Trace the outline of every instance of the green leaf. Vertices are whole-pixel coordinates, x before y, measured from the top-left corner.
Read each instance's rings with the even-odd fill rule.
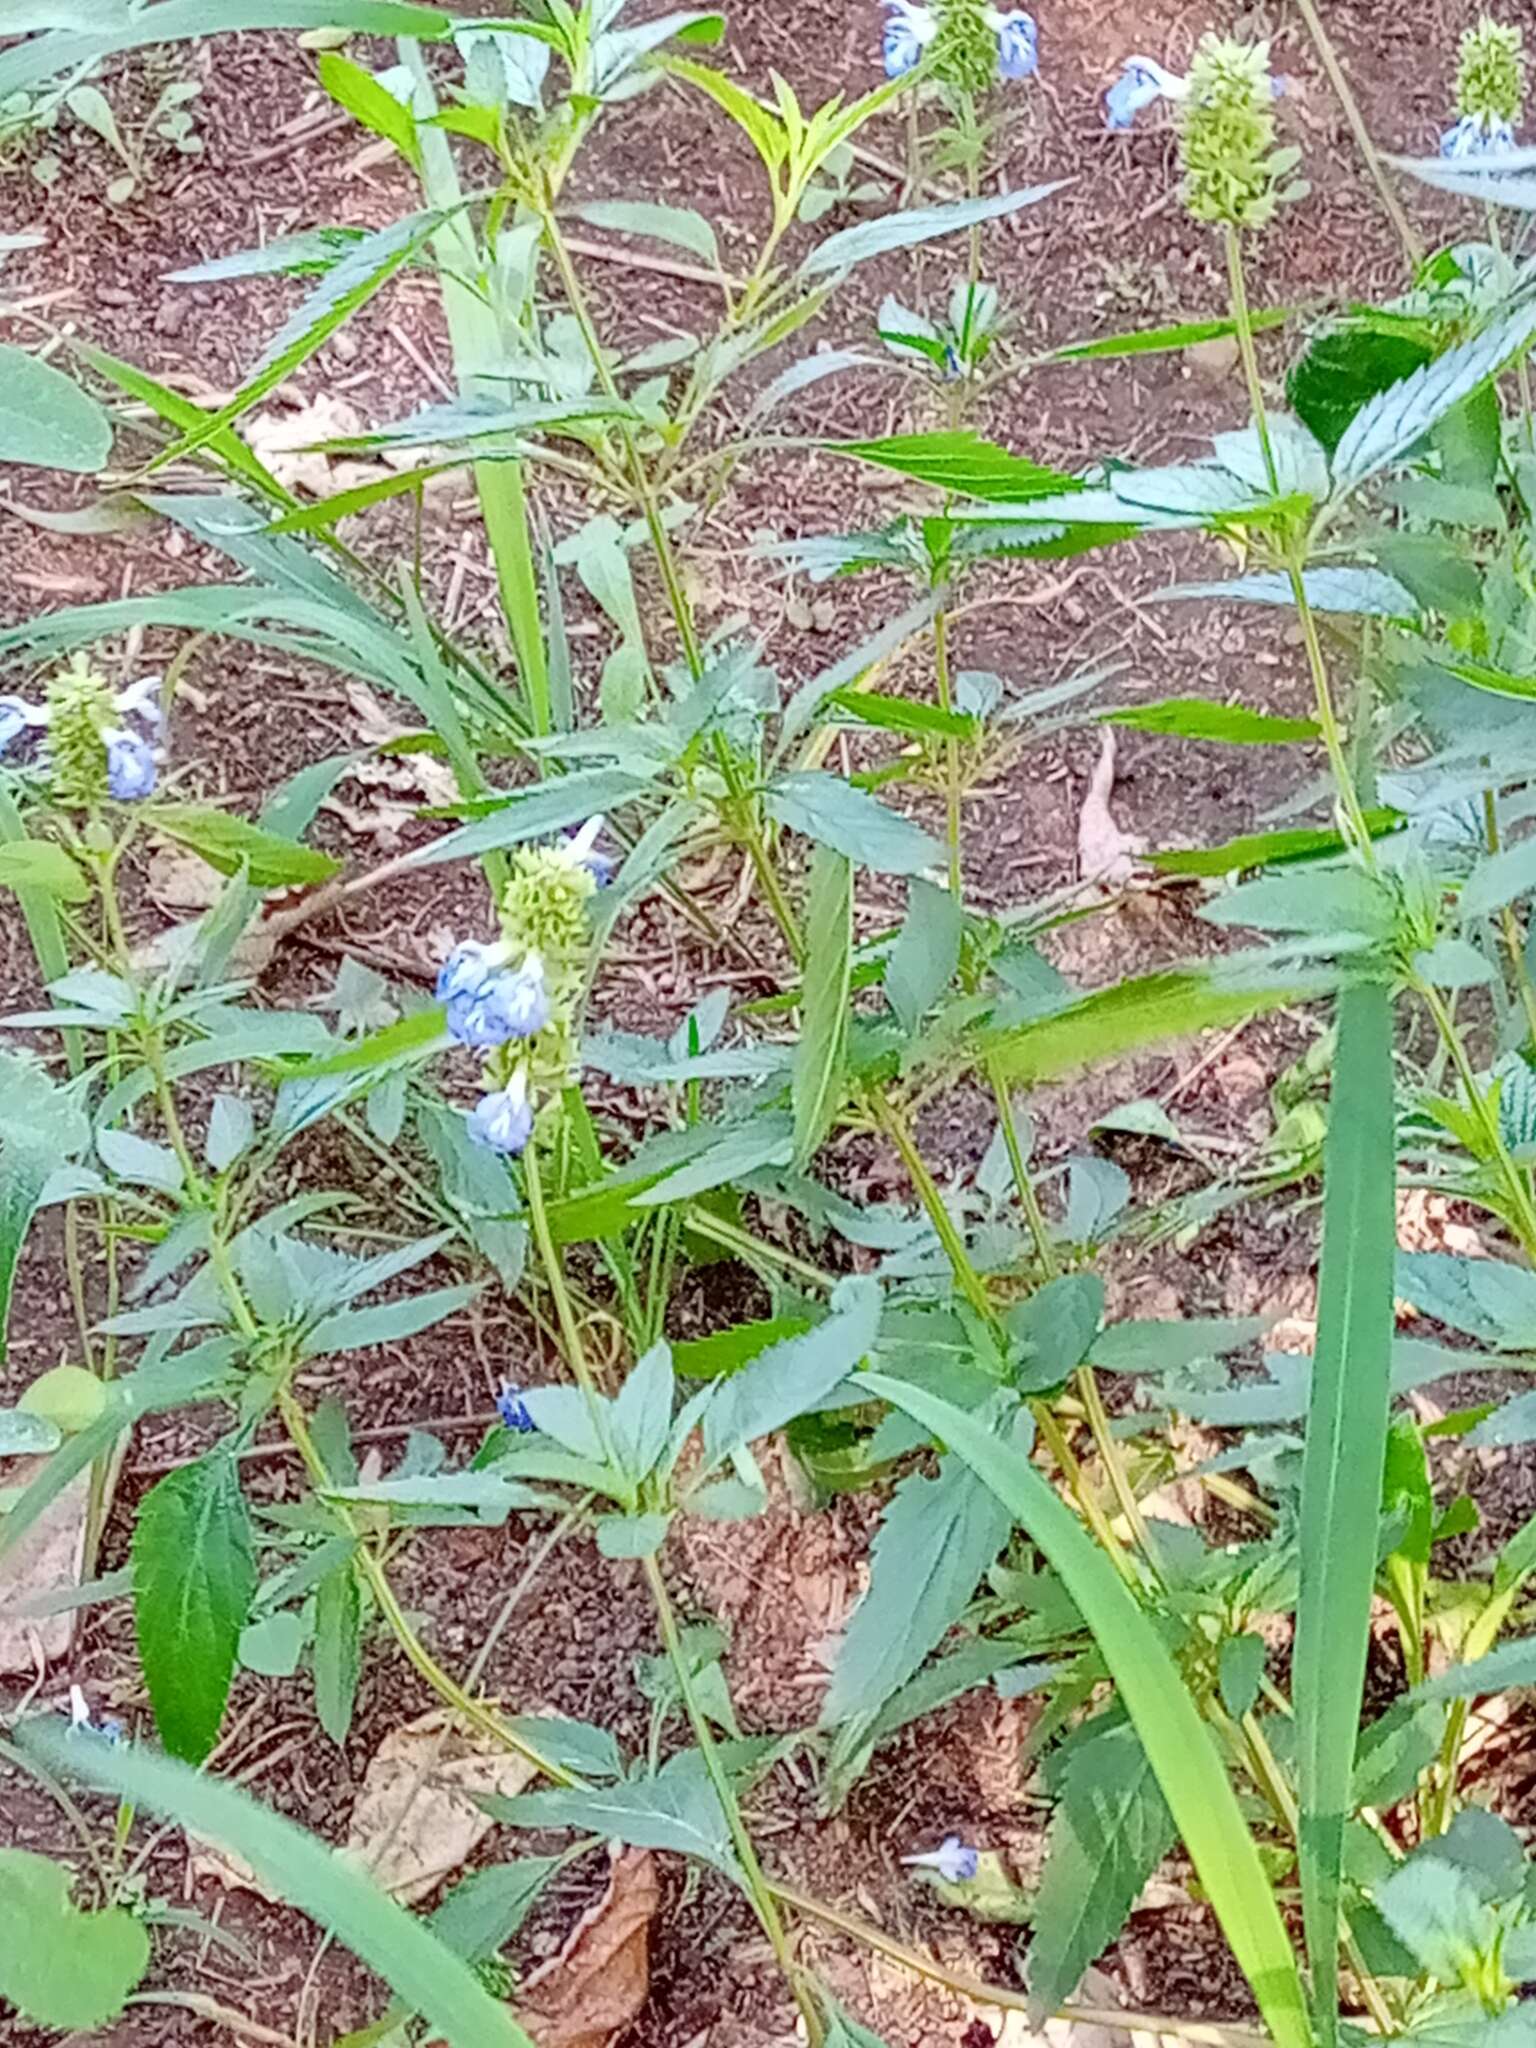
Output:
[[[1099,714],[1101,722],[1124,726],[1142,731],[1174,734],[1184,738],[1242,744],[1268,744],[1317,739],[1320,729],[1315,720],[1279,717],[1200,698],[1173,698],[1148,706],[1109,710]]]
[[[864,261],[1013,214],[1064,189],[1071,180],[1062,180],[995,196],[897,212],[839,231],[817,245],[803,261],[798,274],[804,278],[827,275],[847,270]]]
[[[433,1934],[457,1955],[472,1963],[493,1958],[520,1929],[532,1908],[565,1861],[558,1857],[530,1857],[478,1870],[454,1887],[430,1916],[428,1924]]]
[[[1215,848],[1169,850],[1145,855],[1147,863],[1163,872],[1201,876],[1215,876],[1318,856],[1334,855],[1344,851],[1344,843],[1337,831],[1320,828],[1295,829],[1241,836]],[[1386,836],[1402,827],[1402,814],[1382,807],[1365,813],[1367,827],[1374,838]]]
[[[1427,343],[1414,335],[1365,327],[1347,327],[1318,335],[1287,377],[1287,393],[1293,410],[1333,457],[1352,420],[1378,394],[1409,376],[1424,365],[1431,353]]]
[[[1201,1360],[1220,1357],[1260,1336],[1269,1326],[1270,1318],[1198,1318],[1130,1320],[1113,1324],[1100,1333],[1092,1345],[1093,1364],[1100,1369],[1118,1373],[1164,1373],[1181,1369]]]
[[[843,1279],[831,1296],[831,1314],[812,1329],[759,1352],[744,1368],[724,1383],[704,1418],[702,1463],[707,1470],[737,1448],[779,1429],[829,1394],[873,1350],[879,1334],[883,1298],[878,1284],[867,1277]]]
[[[907,916],[888,957],[884,977],[885,996],[909,1035],[950,986],[958,965],[963,928],[963,910],[947,890],[917,876],[909,883]]]
[[[1031,1993],[1047,2007],[1061,2006],[1071,1996],[1089,1965],[1115,1939],[1145,1885],[1173,1842],[1174,1824],[1147,1755],[1134,1729],[1123,1724],[1091,1737],[1073,1752],[1049,1829],[1046,1861],[1034,1903],[1033,1933],[1027,1958]]]
[[[1083,488],[1075,478],[1020,457],[969,430],[921,433],[872,440],[841,441],[827,444],[831,451],[890,469],[939,489],[988,501],[1016,503]]]
[[[132,1542],[135,1621],[140,1653],[156,1721],[167,1751],[190,1762],[200,1762],[216,1742],[232,1675],[239,1639],[257,1583],[250,1521],[233,1456],[221,1449],[167,1475],[150,1490],[140,1507]]]
[[[112,452],[113,428],[105,411],[63,372],[15,345],[0,344],[0,461],[81,474],[94,474],[104,468]],[[0,70],[6,59],[0,54]]]
[[[1356,866],[1342,866],[1263,876],[1239,886],[1203,906],[1199,914],[1207,921],[1221,926],[1247,927],[1264,932],[1356,935],[1376,942],[1390,937],[1395,923],[1395,902],[1383,886]]]
[[[825,1728],[878,1711],[917,1671],[962,1614],[1008,1538],[1009,1515],[981,1480],[957,1458],[945,1457],[935,1479],[916,1473],[899,1484],[872,1541],[870,1585],[848,1623],[819,1720]]]
[[[829,707],[862,725],[880,730],[931,738],[955,738],[973,743],[983,732],[983,723],[977,716],[897,696],[889,696],[870,691],[850,689],[835,692],[826,701]]]
[[[880,1374],[864,1375],[866,1389],[912,1416],[976,1471],[1040,1548],[1090,1629],[1139,1736],[1199,1877],[1278,2048],[1311,2048],[1312,2035],[1294,1955],[1260,1859],[1213,1740],[1161,1636],[1098,1547],[1022,1451],[994,1437],[977,1419],[924,1391]]]
[[[157,805],[149,817],[154,828],[193,850],[219,872],[232,875],[244,868],[252,885],[262,889],[301,886],[323,882],[341,871],[341,861],[264,829],[228,812],[191,804]]]
[[[651,779],[619,768],[575,772],[521,792],[411,856],[411,866],[436,864],[447,860],[474,857],[564,829],[599,813],[609,813],[646,790]]]
[[[61,1778],[80,1780],[227,1846],[251,1864],[269,1890],[339,1939],[391,1986],[410,2010],[421,2014],[454,2048],[535,2048],[502,2004],[490,1997],[467,1967],[417,1919],[388,1898],[328,1845],[260,1806],[235,1787],[139,1745],[121,1747],[81,1742],[42,1718],[23,1725],[14,1740]]]
[[[1104,1283],[1096,1273],[1060,1274],[1006,1314],[1006,1329],[1022,1355],[1016,1385],[1026,1392],[1042,1391],[1060,1385],[1082,1362],[1095,1342],[1105,1305]]]
[[[1171,351],[1233,336],[1238,330],[1230,318],[1208,321],[1177,324],[1149,330],[1132,331],[1078,343],[1070,343],[1053,350],[1047,360],[1081,360],[1113,358]],[[1290,316],[1289,309],[1272,309],[1253,313],[1250,324],[1255,333],[1268,331],[1283,325]]]
[[[588,201],[574,209],[577,217],[591,226],[619,233],[663,241],[700,257],[706,264],[718,269],[720,260],[715,233],[709,221],[697,212],[656,201]]]
[[[1223,1638],[1218,1658],[1218,1683],[1224,1709],[1233,1719],[1240,1720],[1253,1708],[1258,1698],[1265,1665],[1266,1646],[1263,1638],[1249,1631]]]
[[[344,1745],[351,1726],[361,1663],[361,1593],[350,1555],[321,1580],[316,1590],[313,1673],[316,1713],[325,1732],[338,1747]]]
[[[95,1913],[82,1912],[71,1903],[71,1872],[48,1857],[10,1848],[0,1850],[0,1919],[7,1937],[0,1945],[0,1994],[29,2019],[48,2028],[93,2031],[115,2018],[149,1966],[150,1946],[145,1926],[119,1906]]]
[[[1473,1877],[1455,1863],[1438,1855],[1433,1842],[1411,1858],[1373,1893],[1373,1902],[1395,1934],[1417,1958],[1423,1969],[1448,1987],[1459,1984],[1470,1959],[1495,1952],[1498,1922]]]
[[[653,1777],[634,1779],[603,1788],[555,1789],[509,1797],[487,1796],[477,1802],[496,1819],[511,1825],[533,1828],[569,1828],[610,1837],[635,1847],[675,1853],[707,1863],[727,1876],[742,1882],[722,1807],[697,1751],[683,1751]]]
[[[62,847],[51,841],[24,839],[0,844],[0,886],[20,891],[32,889],[55,899],[73,903],[87,902],[91,893],[90,886],[78,866]]]
[[[1419,608],[1411,592],[1394,578],[1370,566],[1347,566],[1311,568],[1302,575],[1303,590],[1312,611],[1371,617],[1412,618]],[[1289,575],[1277,572],[1260,572],[1220,582],[1197,582],[1166,587],[1152,594],[1155,602],[1209,600],[1221,603],[1245,602],[1277,607],[1291,607],[1296,601]]]
[[[1050,1016],[1009,1029],[992,1029],[981,1034],[981,1049],[1007,1082],[1033,1082],[1059,1078],[1094,1062],[1202,1030],[1225,1027],[1297,1000],[1300,990],[1267,983],[1246,987],[1191,970],[1164,972],[1116,984]]]
[[[1502,909],[1536,887],[1536,838],[1530,838],[1481,859],[1473,868],[1461,890],[1460,905],[1463,918],[1482,918]]]
[[[673,1365],[680,1376],[702,1379],[715,1379],[733,1374],[762,1351],[784,1339],[801,1335],[815,1326],[808,1317],[783,1317],[737,1324],[705,1337],[673,1341]]]
[[[845,1091],[853,938],[853,873],[851,860],[825,846],[818,846],[812,860],[806,916],[807,929],[813,936],[803,977],[801,1037],[796,1047],[791,1089],[794,1114],[794,1166],[804,1168],[825,1139]]]
[[[1448,350],[1370,400],[1352,420],[1335,449],[1333,466],[1336,491],[1348,491],[1404,454],[1446,414],[1477,390],[1536,335],[1536,306],[1527,304],[1475,337]]]
[[[810,771],[776,776],[763,793],[764,810],[779,823],[878,872],[912,874],[933,865],[944,857],[938,841],[864,792],[830,773]]]
[[[407,163],[416,166],[420,153],[416,123],[412,110],[362,67],[335,51],[321,54],[317,66],[320,83],[335,103],[371,132],[390,142]]]
[[[834,2006],[829,2011],[829,2024],[825,2038],[825,2048],[890,2048],[886,2040],[852,2019],[838,2007]]]
[[[1428,1702],[1496,1694],[1512,1688],[1536,1686],[1536,1635],[1513,1640],[1468,1663],[1456,1665],[1415,1689],[1412,1698]]]
[[[1300,1511],[1300,1588],[1292,1685],[1297,1724],[1300,1875],[1318,2026],[1325,2043],[1336,2038],[1343,1840],[1352,1805],[1352,1778],[1368,1645],[1390,1398],[1395,1244],[1395,1143],[1390,996],[1385,988],[1365,986],[1347,990],[1339,1001],[1339,1031],[1324,1168],[1325,1203],[1318,1334],[1308,1409]]]
[[[243,1627],[239,1638],[238,1658],[242,1667],[261,1676],[285,1678],[296,1672],[308,1635],[308,1630],[302,1616],[295,1611],[280,1611]]]

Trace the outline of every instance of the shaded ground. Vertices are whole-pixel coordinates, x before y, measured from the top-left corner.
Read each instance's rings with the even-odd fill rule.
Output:
[[[245,36],[123,67],[111,90],[142,113],[168,75],[201,79],[199,159],[158,153],[150,191],[122,209],[105,204],[106,152],[76,129],[47,193],[18,161],[0,172],[0,214],[49,241],[5,268],[0,335],[27,343],[63,325],[207,402],[234,389],[301,289],[276,280],[175,287],[167,271],[322,222],[381,226],[412,204],[401,176],[325,105],[292,38]],[[987,233],[985,271],[1001,285],[1025,359],[1077,337],[1222,312],[1219,251],[1178,209],[1167,128],[1115,140],[1102,133],[1096,97],[1132,48],[1181,68],[1209,13],[1167,0],[1041,0],[1043,82],[1006,100],[992,162],[1009,187],[1066,174],[1069,190]],[[897,1861],[954,1828],[1035,1867],[1042,1803],[1016,1767],[1026,1712],[985,1698],[951,1709],[884,1751],[840,1817],[818,1824],[808,1763],[778,1771],[756,1802],[765,1855],[776,1871],[961,1969],[1015,1983],[1014,1936],[942,1911]],[[956,665],[997,671],[1010,694],[1115,659],[1123,697],[1203,694],[1291,710],[1307,702],[1297,647],[1277,618],[1149,604],[1191,551],[1154,549],[988,571],[956,629]],[[763,1523],[687,1528],[666,1560],[680,1606],[730,1627],[729,1673],[745,1726],[784,1733],[814,1721],[827,1648],[857,1595],[875,1504],[855,1496],[811,1517],[782,1495]],[[751,553],[753,543],[879,522],[909,495],[829,454],[747,459],[688,556],[704,622],[744,614],[790,690],[906,600],[881,576],[809,591]],[[1221,348],[1105,366],[1026,369],[991,394],[980,427],[1011,447],[1068,469],[1108,450],[1139,461],[1188,457],[1241,410]],[[647,1730],[632,1660],[659,1647],[638,1573],[570,1537],[547,1557],[486,1673],[503,1700],[599,1721],[636,1746]],[[171,741],[178,785],[251,813],[282,774],[358,744],[360,707],[335,677],[212,642],[194,653]],[[1305,39],[1282,8],[1258,8],[1220,26],[1278,32],[1287,129],[1305,150],[1313,197],[1260,247],[1257,302],[1314,309],[1398,284],[1401,259]],[[317,1941],[309,1925],[246,1894],[193,1883],[175,1833],[150,1856],[149,1891],[217,1913],[252,1961],[169,1937],[151,1977],[324,2040],[377,2016],[381,1994],[343,1954],[327,1953],[305,1993]],[[776,1979],[746,1914],[722,1886],[671,1870],[636,2048],[780,2048],[792,2038]],[[384,1643],[374,1643],[345,1755],[318,1736],[304,1685],[240,1678],[219,1763],[274,1806],[337,1838],[379,1738],[428,1704],[417,1680]],[[1269,1084],[1308,1041],[1306,1021],[1280,1017],[1231,1039],[1117,1064],[1033,1104],[1047,1161],[1078,1147],[1094,1115],[1138,1095],[1166,1099],[1194,1133],[1240,1151],[1266,1134]],[[390,1452],[409,1423],[473,1430],[503,1374],[534,1381],[554,1371],[546,1339],[495,1296],[405,1351],[353,1358],[330,1388]],[[748,257],[764,213],[754,160],[697,106],[664,89],[618,111],[579,173],[586,194],[665,197],[716,219],[727,267]],[[1306,1202],[1228,1214],[1189,1243],[1115,1261],[1117,1314],[1307,1311],[1315,1224]],[[997,767],[967,805],[968,884],[983,906],[1015,907],[1071,880],[1097,735],[1074,732]],[[1214,842],[1251,827],[1296,786],[1291,762],[1124,735],[1113,802],[1118,822],[1155,845]],[[484,922],[477,879],[434,870],[431,879],[361,898],[278,956],[264,989],[290,1003],[320,993],[347,952],[401,979],[424,976],[450,934]],[[1363,2],[1328,10],[1381,146],[1419,151],[1439,128],[1454,40],[1471,6]],[[4,617],[226,575],[228,564],[168,526],[122,536],[61,535],[10,517]],[[296,380],[379,423],[445,394],[451,360],[431,285],[410,277],[373,305]],[[400,1592],[444,1662],[462,1669],[549,1529],[533,1519],[504,1532],[438,1531],[399,1567]],[[781,10],[751,0],[733,11],[723,63],[762,90],[776,68],[807,101],[876,81],[875,12],[814,0]],[[1125,1996],[1150,2009],[1236,2014],[1246,1996],[1201,1910],[1188,1904],[1138,1915],[1107,1966]],[[648,908],[622,928],[597,1007],[625,1025],[676,1020],[711,982],[754,989],[751,972],[705,957],[682,921]],[[994,2033],[960,2005],[817,1933],[816,1956],[896,2048],[988,2048]],[[468,493],[457,483],[430,497],[425,569],[448,622],[500,660],[493,572]],[[1065,936],[1059,964],[1088,985],[1206,944],[1183,893],[1169,890]],[[603,332],[630,345],[697,328],[711,309],[696,283],[622,260],[584,262]],[[75,1350],[58,1233],[41,1230],[24,1261],[5,1391]],[[821,437],[937,424],[910,384],[881,373],[827,383],[781,417],[784,432]],[[930,253],[865,271],[796,347],[864,342],[884,291],[938,312],[954,259]],[[142,1721],[129,1614],[121,1602],[88,1611],[68,1668],[47,1674],[45,1700],[75,1679],[102,1705]],[[420,793],[344,786],[314,837],[363,867],[432,829],[377,808]],[[136,1501],[156,1474],[198,1446],[197,1425],[176,1419],[141,1430],[129,1457],[99,1568],[121,1565]],[[961,1091],[933,1108],[924,1137],[955,1178],[975,1168],[992,1127],[983,1099]],[[7,1839],[67,1853],[77,1848],[56,1807],[3,1775]],[[150,2006],[100,2036],[117,2047],[218,2038],[206,2020]],[[549,1954],[602,1881],[580,1865],[539,1911],[525,1954]],[[369,1188],[378,1160],[333,1140],[302,1168],[317,1184]],[[0,1009],[34,994],[25,933],[0,916]],[[1183,1171],[1144,1141],[1111,1141],[1143,1191],[1168,1197]],[[856,1146],[839,1168],[874,1198],[905,1192],[895,1160]],[[576,649],[590,687],[609,639],[572,590]],[[253,1463],[252,1492],[277,1498],[293,1476],[280,1457]],[[66,506],[57,482],[12,480],[12,504]],[[582,512],[558,484],[547,500],[558,533]],[[702,893],[726,917],[738,895],[734,870]],[[163,921],[150,876],[133,912],[144,931]],[[368,534],[382,561],[405,530],[386,518]],[[889,122],[869,146],[894,161],[904,140]],[[171,650],[159,639],[124,659],[129,673]],[[1501,1483],[1518,1502],[1531,1476],[1513,1463]],[[719,1315],[707,1295],[679,1313]]]

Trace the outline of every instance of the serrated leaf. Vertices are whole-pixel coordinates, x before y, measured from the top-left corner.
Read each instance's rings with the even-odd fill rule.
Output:
[[[872,1541],[870,1584],[848,1624],[820,1718],[825,1728],[878,1711],[916,1672],[962,1614],[1007,1538],[1009,1515],[981,1481],[959,1459],[945,1458],[935,1479],[915,1473],[899,1485]]]
[[[432,1933],[455,1953],[473,1964],[496,1956],[518,1931],[551,1879],[565,1866],[563,1857],[528,1857],[476,1871],[450,1890],[427,1920]]]
[[[887,960],[884,977],[885,995],[905,1029],[911,1034],[948,988],[958,966],[963,926],[963,910],[947,889],[915,876],[909,886],[907,915]]]
[[[776,776],[763,795],[764,808],[775,821],[877,872],[912,874],[942,861],[942,849],[935,839],[863,791],[827,772],[810,771]]]
[[[812,861],[805,925],[812,938],[804,966],[801,1009],[801,1034],[795,1050],[790,1091],[794,1115],[794,1166],[806,1167],[828,1133],[846,1088],[846,1059],[853,949],[853,872],[851,860],[825,846],[818,846]]]
[[[1421,369],[1430,356],[1428,345],[1416,336],[1364,326],[1352,326],[1316,336],[1287,379],[1287,396],[1292,407],[1332,457],[1353,420],[1374,397]]]
[[[1015,1384],[1028,1393],[1061,1385],[1082,1362],[1094,1344],[1105,1306],[1104,1281],[1095,1273],[1083,1272],[1059,1275],[1007,1313],[1006,1326],[1010,1337],[1022,1352]]]
[[[882,1293],[877,1283],[863,1276],[841,1281],[831,1297],[831,1313],[811,1330],[764,1349],[723,1385],[705,1417],[703,1435],[705,1470],[715,1465],[732,1450],[779,1429],[827,1395],[871,1353],[878,1339],[882,1308]]]
[[[71,1871],[47,1857],[8,1847],[0,1850],[0,1923],[8,1930],[0,1948],[0,1994],[25,2017],[47,2028],[93,2031],[115,2018],[148,1967],[150,1948],[146,1927],[122,1907],[83,1913],[71,1902]]]
[[[1049,2008],[1064,2004],[1076,1988],[1085,1970],[1118,1934],[1143,1887],[1173,1842],[1175,1829],[1150,1762],[1133,1728],[1122,1725],[1092,1737],[1073,1753],[1050,1824],[1046,1861],[1034,1904],[1034,1930],[1027,1959],[1031,1992]]]
[[[1223,1706],[1232,1719],[1240,1720],[1252,1709],[1257,1701],[1265,1664],[1266,1646],[1262,1637],[1248,1631],[1223,1638],[1218,1658],[1218,1680]]]
[[[839,231],[818,244],[803,261],[798,274],[803,277],[823,276],[845,271],[864,261],[1004,217],[1048,198],[1072,181],[1063,180],[989,197],[901,211]]]
[[[1333,467],[1336,490],[1347,491],[1407,452],[1433,425],[1495,374],[1536,335],[1536,306],[1527,304],[1472,339],[1450,349],[1369,401],[1351,422],[1336,447]]]
[[[1528,838],[1479,860],[1462,886],[1460,907],[1463,918],[1482,918],[1504,908],[1536,887],[1536,838]]]
[[[0,886],[18,891],[33,889],[61,901],[79,903],[88,900],[92,890],[77,864],[62,847],[51,841],[21,839],[0,845]]]
[[[222,874],[245,872],[252,885],[262,889],[314,885],[339,873],[342,863],[335,858],[264,829],[230,813],[192,804],[164,804],[156,806],[150,819],[155,829],[187,846]]]
[[[1413,1698],[1424,1702],[1496,1694],[1512,1688],[1536,1686],[1536,1635],[1513,1640],[1500,1646],[1483,1657],[1453,1667],[1415,1689]]]
[[[257,1583],[250,1519],[233,1456],[218,1450],[163,1477],[141,1503],[132,1542],[135,1623],[142,1662],[158,1729],[169,1753],[199,1763],[216,1742],[232,1675],[238,1642]]]
[[[479,1803],[500,1822],[531,1828],[567,1828],[614,1838],[631,1846],[680,1854],[706,1863],[738,1882],[742,1881],[722,1807],[696,1751],[684,1751],[653,1777],[630,1780],[605,1788],[559,1789],[520,1794],[513,1798],[485,1797]]]
[[[1373,1902],[1400,1940],[1413,1952],[1423,1968],[1446,1986],[1459,1984],[1469,1959],[1493,1951],[1497,1926],[1495,1915],[1468,1872],[1433,1852],[1433,1844],[1412,1857],[1373,1893]]]
[[[831,451],[890,469],[938,489],[984,500],[1014,504],[1080,489],[1076,478],[1041,466],[965,429],[829,443]]]
[[[314,1645],[312,1654],[315,1706],[322,1728],[336,1745],[344,1745],[351,1726],[361,1665],[361,1592],[350,1555],[324,1577],[316,1588]]]
[[[1309,568],[1301,578],[1309,606],[1313,611],[1375,617],[1414,617],[1418,609],[1415,598],[1402,584],[1379,569],[1363,566]],[[1153,593],[1153,602],[1204,600],[1286,607],[1295,605],[1295,595],[1289,576],[1279,572],[1260,572],[1220,582],[1197,582],[1166,587]]]
[[[604,200],[584,202],[575,208],[576,217],[592,226],[636,237],[660,240],[691,253],[713,268],[719,268],[719,251],[714,231],[707,218],[695,211],[653,201]]]

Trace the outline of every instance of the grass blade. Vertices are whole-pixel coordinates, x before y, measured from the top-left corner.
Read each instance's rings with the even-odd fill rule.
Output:
[[[1312,2037],[1296,1963],[1276,1902],[1212,1738],[1159,1634],[1095,1543],[1023,1453],[1000,1440],[969,1414],[909,1384],[868,1372],[859,1384],[925,1425],[989,1486],[1054,1567],[1097,1641],[1209,1898],[1278,2048],[1311,2048]]]
[[[1325,2045],[1336,2039],[1341,1866],[1365,1670],[1390,1398],[1395,1238],[1390,996],[1383,987],[1360,987],[1340,997],[1338,1049],[1325,1157],[1325,1208],[1318,1333],[1307,1420],[1300,1526],[1300,1591],[1293,1673],[1297,1733],[1301,1887],[1319,2038]]]
[[[141,1747],[118,1747],[70,1736],[64,1724],[37,1718],[16,1731],[17,1746],[62,1778],[80,1780],[232,1848],[252,1864],[273,1892],[335,1934],[456,2048],[535,2048],[507,2010],[484,1990],[469,1968],[423,1925],[322,1842],[229,1785]]]

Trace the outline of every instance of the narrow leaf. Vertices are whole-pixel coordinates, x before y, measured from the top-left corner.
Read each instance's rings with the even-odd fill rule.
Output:
[[[220,1450],[165,1476],[146,1496],[140,1508],[132,1543],[135,1619],[141,1657],[158,1728],[168,1751],[191,1762],[201,1762],[216,1741],[232,1676],[238,1642],[257,1583],[250,1521],[233,1457]]]
[[[826,1137],[843,1093],[852,965],[853,913],[852,863],[847,857],[821,845],[813,858],[807,907],[807,928],[813,936],[804,972],[801,1036],[795,1052],[792,1085],[795,1133],[794,1165],[804,1168]]]

